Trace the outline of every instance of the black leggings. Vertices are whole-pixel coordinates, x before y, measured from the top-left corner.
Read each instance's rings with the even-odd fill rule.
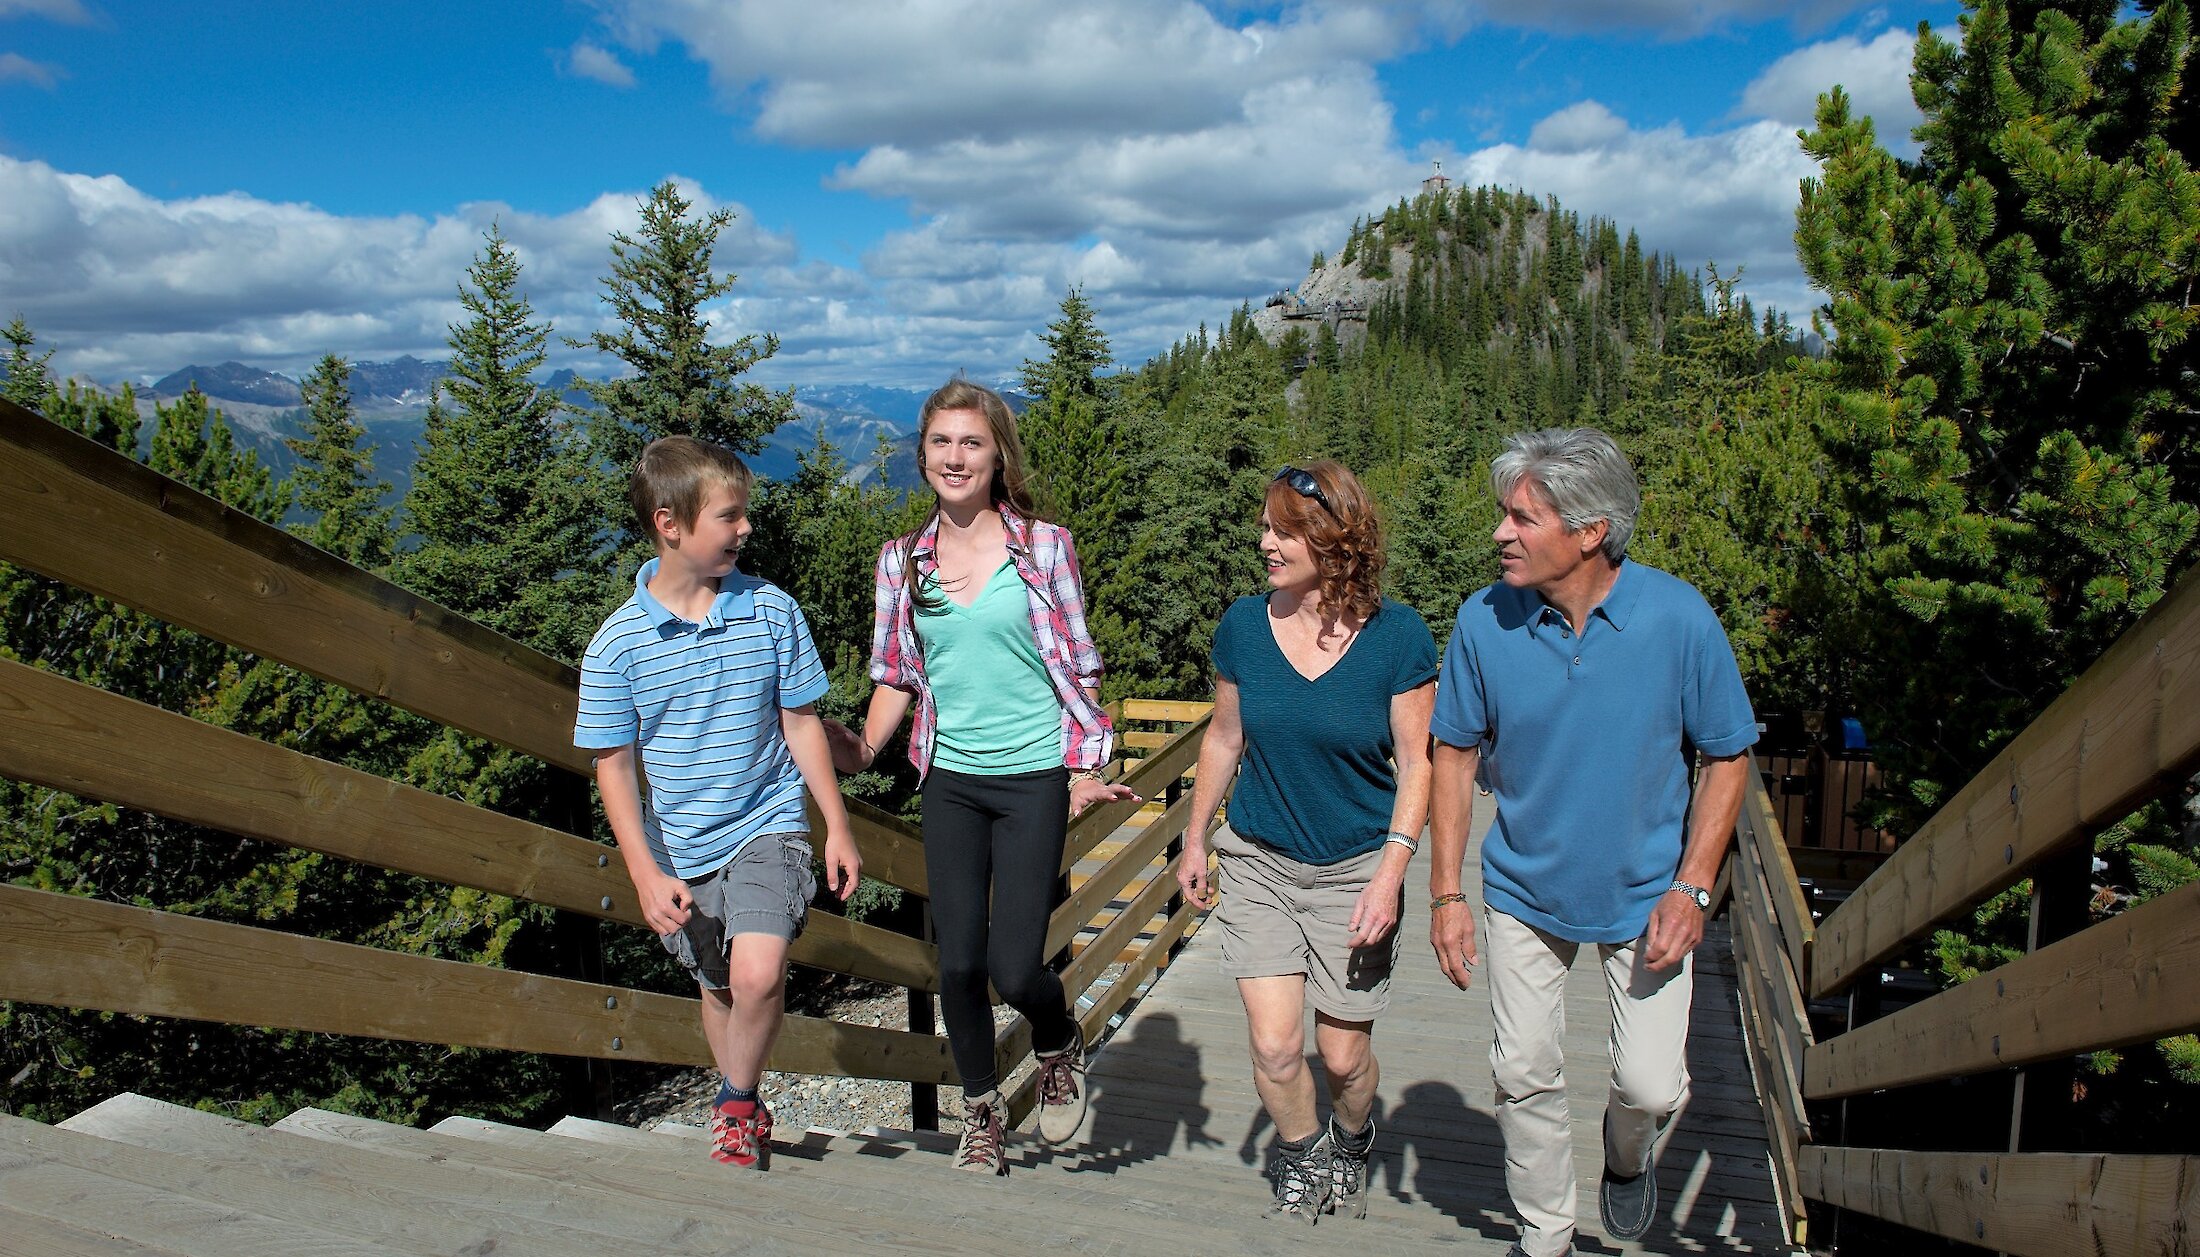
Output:
[[[1032,1025],[1034,1048],[1050,1051],[1069,1044],[1076,1033],[1059,977],[1046,967],[1044,951],[1048,919],[1055,905],[1067,828],[1068,772],[1063,767],[999,776],[961,773],[934,767],[922,789],[922,827],[934,929],[939,949],[941,998],[951,1051],[967,1095],[979,1095],[997,1086],[993,1024],[987,982]]]

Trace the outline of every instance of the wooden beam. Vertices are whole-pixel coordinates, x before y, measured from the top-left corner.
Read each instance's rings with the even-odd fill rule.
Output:
[[[1146,722],[1186,722],[1199,720],[1210,714],[1213,706],[1212,702],[1175,700],[1133,699],[1124,700],[1123,709],[1125,720]]]
[[[2135,805],[2189,778],[2200,763],[2200,572],[2188,575],[1905,843],[1845,904],[1822,923],[1808,979],[1814,998],[1834,993],[1867,966],[1884,959],[1924,930],[2022,878],[2042,859],[2091,830],[2126,815]]]
[[[698,1066],[712,1064],[696,1000],[399,953],[0,884],[0,999],[136,1014],[496,1049]],[[769,1064],[776,1070],[945,1084],[955,1076],[942,1038],[789,1015]]]
[[[1793,1092],[1791,1078],[1782,1078],[1775,1063],[1777,1051],[1765,1027],[1761,989],[1751,972],[1758,962],[1744,936],[1738,931],[1731,936],[1739,975],[1736,985],[1744,1048],[1749,1060],[1765,1122],[1767,1142],[1789,1239],[1798,1246],[1806,1243],[1807,1215],[1799,1168],[1800,1149],[1807,1132],[1799,1128],[1791,1113],[1802,1113],[1800,1092]]]
[[[1191,813],[1192,798],[1188,793],[1166,811],[1163,817],[1139,833],[1064,901],[1050,916],[1044,955],[1056,955],[1145,868],[1161,855],[1170,841],[1184,832]]]
[[[1805,1192],[1814,1199],[1943,1237],[2010,1254],[2064,1257],[2069,1254],[2180,1255],[2190,1253],[2191,1236],[2200,1230],[2200,1157],[2038,1153],[2011,1154],[1913,1151],[1869,1148],[1806,1147],[1800,1161]]]
[[[1780,935],[1796,975],[1809,973],[1817,929],[1769,796],[1755,755],[1751,754],[1741,818],[1741,842],[1753,844],[1757,862],[1771,892],[1769,905],[1777,914]]]
[[[0,560],[4,560],[577,773],[592,777],[592,754],[570,744],[579,683],[576,669],[453,613],[14,404],[0,404]],[[873,877],[923,894],[921,840],[908,823],[850,799],[851,824]]]
[[[1207,725],[1204,717],[1173,737],[1169,745],[1138,761],[1120,781],[1147,800],[1157,800],[1169,784],[1185,774],[1196,762]],[[1060,872],[1067,873],[1078,861],[1120,827],[1144,805],[1127,801],[1104,804],[1089,809],[1070,823]]]
[[[2200,946],[2200,881],[2185,886],[1893,1014],[1817,1044],[1805,1053],[1804,1095],[1819,1100],[2019,1065],[2178,1034],[2200,1027]]]
[[[1072,999],[1082,996],[1099,976],[1118,959],[1129,945],[1177,891],[1176,873],[1182,862],[1180,856],[1171,860],[1143,886],[1139,892],[1096,936],[1060,975],[1068,997]]]
[[[244,836],[646,928],[623,863],[605,846],[219,728],[10,661],[0,660],[0,775]],[[819,911],[791,950],[796,962],[862,977],[937,990],[937,950],[915,939]]]
[[[1785,953],[1780,947],[1754,848],[1745,848],[1736,864],[1737,908],[1730,931],[1739,957],[1737,984],[1755,1001],[1754,1033],[1762,1035],[1765,1055],[1760,1090],[1783,1109],[1787,1124],[1799,1140],[1809,1138],[1809,1123],[1801,1086],[1805,1055],[1813,1039],[1806,1007]]]

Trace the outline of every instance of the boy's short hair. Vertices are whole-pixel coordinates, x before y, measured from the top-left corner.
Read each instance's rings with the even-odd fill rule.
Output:
[[[653,519],[659,509],[669,509],[684,527],[695,524],[712,489],[721,485],[736,489],[746,496],[751,493],[754,475],[734,451],[722,445],[682,435],[659,438],[648,445],[638,459],[629,480],[629,501],[641,530],[655,542],[658,536]]]

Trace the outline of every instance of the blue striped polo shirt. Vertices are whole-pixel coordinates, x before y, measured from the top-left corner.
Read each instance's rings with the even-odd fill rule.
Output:
[[[648,795],[643,808],[645,834],[659,867],[675,877],[698,878],[723,867],[745,843],[761,834],[807,832],[801,779],[781,732],[780,711],[815,702],[829,687],[803,613],[788,594],[767,582],[737,571],[728,576],[701,623],[669,612],[647,589],[659,565],[653,558],[638,572],[635,593],[599,628],[584,657],[574,738],[577,747],[602,750],[637,744]]]

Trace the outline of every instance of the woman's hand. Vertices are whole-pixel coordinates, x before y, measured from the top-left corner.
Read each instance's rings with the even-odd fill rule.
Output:
[[[1176,873],[1177,880],[1186,900],[1201,911],[1211,910],[1219,900],[1219,896],[1212,884],[1208,861],[1208,854],[1204,841],[1187,832]]]
[[[847,775],[865,771],[875,759],[875,751],[859,735],[837,720],[826,718],[821,720],[835,771]]]
[[[1071,782],[1069,794],[1069,814],[1073,819],[1095,804],[1118,801],[1142,801],[1141,797],[1124,785],[1105,782],[1093,777],[1080,777]]]
[[[1372,946],[1387,938],[1396,927],[1402,912],[1402,874],[1394,876],[1379,870],[1359,894],[1349,924],[1348,945],[1354,948]]]

